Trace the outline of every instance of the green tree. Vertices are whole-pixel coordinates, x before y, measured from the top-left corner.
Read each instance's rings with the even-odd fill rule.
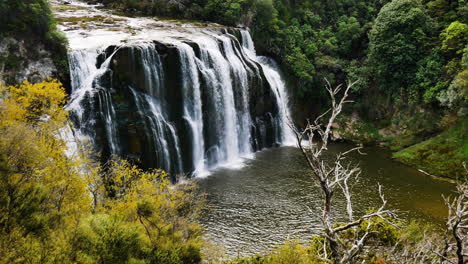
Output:
[[[252,8],[254,1],[252,0],[232,0],[228,1],[218,0],[208,0],[204,8],[204,17],[209,20],[220,22],[227,25],[237,25],[242,21],[244,16],[248,14],[249,10]]]
[[[408,0],[394,0],[382,8],[369,35],[370,41],[368,63],[375,71],[375,78],[381,89],[388,94],[395,95],[401,91],[405,94],[412,83],[414,76],[418,69],[418,63],[422,58],[428,54],[429,42],[433,28],[433,23],[430,18],[425,12],[423,7],[418,1]]]
[[[445,62],[443,57],[441,54],[440,49],[435,49],[431,55],[424,58],[418,63],[418,70],[415,75],[415,76],[410,92],[412,93],[414,101],[418,104],[420,99],[419,95],[423,95],[424,102],[428,103],[435,102],[439,92],[445,90],[448,86],[448,82],[443,79],[445,73],[444,68]]]
[[[352,54],[352,50],[353,42],[361,38],[364,31],[360,24],[355,17],[347,17],[345,16],[340,19],[341,20],[338,24],[336,35],[337,40],[339,44],[339,52],[345,56]]]
[[[458,21],[454,21],[441,33],[442,43],[442,49],[447,52],[452,52],[456,54],[462,54],[464,49],[468,42],[468,25],[462,23]]]

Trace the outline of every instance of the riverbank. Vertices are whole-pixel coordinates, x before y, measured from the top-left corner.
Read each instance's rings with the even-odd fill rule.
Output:
[[[438,135],[422,142],[399,151],[393,154],[393,158],[402,162],[423,170],[430,174],[439,175],[455,179],[463,179],[466,175],[463,165],[468,161],[468,119],[465,118],[458,121],[452,126]]]
[[[339,141],[347,141],[366,146],[380,146],[388,149],[393,152],[391,157],[395,160],[423,171],[431,175],[452,179],[459,179],[465,176],[465,171],[462,164],[468,162],[468,117],[450,115],[443,117],[439,117],[434,114],[423,114],[406,117],[399,119],[397,124],[391,121],[385,122],[374,122],[361,119],[358,114],[354,113],[343,117],[335,124],[333,135],[334,140]]]

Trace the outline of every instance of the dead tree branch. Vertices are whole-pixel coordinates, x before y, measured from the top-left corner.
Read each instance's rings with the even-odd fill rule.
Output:
[[[447,230],[445,238],[445,245],[444,249],[440,254],[443,259],[450,259],[450,251],[454,248],[456,261],[452,263],[464,264],[468,262],[468,183],[466,178],[457,184],[457,196],[453,198],[447,197],[443,197],[448,209],[448,218],[446,224]],[[464,166],[468,177],[468,170],[465,163]]]
[[[308,120],[307,125],[302,131],[296,130],[291,123],[291,127],[296,135],[297,144],[303,155],[312,173],[313,180],[319,184],[324,196],[324,205],[322,211],[321,221],[323,226],[323,235],[330,249],[329,255],[325,249],[325,255],[320,257],[336,264],[341,263],[353,263],[364,247],[371,232],[371,219],[376,218],[380,218],[386,221],[386,217],[396,217],[393,212],[385,209],[387,202],[382,192],[382,188],[379,184],[379,193],[382,201],[382,205],[377,211],[367,214],[356,219],[353,211],[351,195],[349,188],[349,182],[359,176],[361,172],[359,167],[346,162],[347,155],[354,151],[359,151],[361,147],[354,148],[350,150],[336,155],[334,161],[328,163],[323,156],[327,149],[332,128],[333,123],[342,111],[345,104],[350,102],[348,98],[350,90],[356,82],[351,83],[346,86],[340,85],[334,89],[326,79],[326,88],[331,100],[331,108],[311,122]],[[337,190],[341,190],[345,197],[347,204],[346,210],[349,220],[349,222],[337,227],[332,218],[333,211],[332,204],[333,197]],[[344,241],[340,233],[352,229],[355,235],[353,241]],[[367,220],[367,226],[363,234],[358,234],[357,227],[364,223]],[[324,123],[321,121],[328,116],[328,120]]]

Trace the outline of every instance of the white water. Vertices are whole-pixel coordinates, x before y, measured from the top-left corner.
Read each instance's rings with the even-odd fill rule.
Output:
[[[217,128],[217,132],[219,139],[219,148],[216,154],[215,160],[211,161],[211,166],[221,163],[225,165],[238,162],[240,153],[238,141],[238,129],[236,113],[234,102],[234,97],[230,71],[229,62],[223,56],[216,40],[217,39],[206,38],[204,42],[200,43],[202,48],[201,53],[202,68],[201,71],[210,87],[214,93],[216,108],[219,109],[216,118],[219,124]]]
[[[296,145],[296,140],[291,128],[290,125],[292,123],[290,110],[289,107],[289,97],[287,90],[286,83],[281,75],[281,71],[276,62],[272,59],[268,57],[262,56],[256,56],[256,51],[252,39],[250,35],[246,30],[241,31],[242,35],[242,44],[247,54],[251,57],[255,57],[262,66],[266,77],[271,86],[276,97],[277,101],[280,105],[280,125],[282,133],[281,145],[294,146]]]
[[[184,118],[189,122],[193,135],[193,153],[194,173],[201,176],[207,174],[204,155],[204,150],[203,125],[202,104],[200,88],[200,83],[197,66],[197,59],[193,50],[190,46],[184,43],[180,43],[179,50],[181,58],[181,63],[183,68],[186,73],[183,80],[184,101],[189,102],[184,104]]]
[[[172,124],[166,121],[159,103],[152,97],[138,92],[133,89],[131,89],[137,107],[141,116],[149,121],[144,123],[149,125],[145,128],[149,135],[154,141],[154,148],[159,150],[162,152],[155,152],[160,157],[161,162],[161,167],[175,169],[175,171],[182,171],[180,143],[175,129]],[[171,164],[171,158],[172,154],[176,156],[178,162],[175,164]]]
[[[232,74],[237,81],[238,87],[236,87],[239,91],[241,100],[239,100],[241,105],[241,111],[239,112],[237,117],[238,121],[238,136],[240,153],[246,155],[252,153],[252,150],[250,142],[251,141],[250,126],[252,126],[252,123],[249,112],[249,103],[248,92],[249,92],[247,67],[246,66],[239,55],[235,53],[235,51],[232,45],[232,38],[223,38],[222,41],[223,47],[226,54],[226,58],[231,67]]]
[[[241,33],[242,41],[242,45],[246,51],[247,54],[251,57],[255,58],[256,54],[256,52],[254,44],[252,39],[251,36],[247,30],[242,30]]]
[[[184,168],[190,168],[196,176],[202,176],[219,167],[239,168],[246,158],[252,158],[254,150],[252,143],[262,141],[261,147],[266,144],[267,135],[274,136],[274,141],[280,145],[290,145],[294,141],[288,125],[289,119],[288,99],[285,85],[278,68],[272,60],[262,57],[256,57],[253,43],[248,31],[241,31],[242,37],[241,44],[233,35],[223,34],[217,29],[174,28],[158,30],[147,26],[156,21],[146,18],[125,18],[128,23],[139,29],[135,35],[124,32],[112,32],[100,26],[90,30],[72,29],[66,25],[61,25],[70,40],[71,45],[70,60],[73,93],[67,109],[71,111],[77,133],[89,136],[94,143],[96,137],[107,142],[108,153],[120,155],[128,152],[129,147],[124,144],[120,127],[121,111],[116,109],[113,84],[102,81],[114,74],[109,67],[113,57],[120,48],[131,48],[132,58],[141,61],[144,87],[129,87],[131,97],[129,102],[133,102],[140,125],[136,127],[137,131],[144,130],[145,146],[141,147],[152,153],[158,167],[177,173],[184,172]],[[162,58],[157,52],[152,40],[175,46],[178,51],[182,75],[180,79],[182,102],[169,101],[170,88],[165,86],[166,78]],[[259,117],[252,119],[250,98],[251,78],[260,78],[262,69],[270,86],[279,109],[279,113],[266,113],[263,120]],[[186,128],[179,127],[171,112],[175,104],[179,104],[183,109],[181,118],[188,124]],[[96,66],[99,56],[105,56],[105,49],[113,44],[117,46],[114,52],[110,54],[100,66]],[[92,7],[89,11],[94,15],[110,15]],[[189,159],[183,157],[187,144],[191,145]],[[187,42],[196,43],[199,48],[198,54]],[[101,132],[95,130],[96,124],[104,128]],[[258,136],[253,137],[252,127],[257,130]],[[110,16],[114,18],[124,19],[122,17]],[[273,128],[267,127],[268,122]]]
[[[111,153],[118,155],[120,151],[117,134],[117,130],[115,122],[115,110],[108,90],[101,86],[100,87],[99,78],[108,71],[109,64],[113,54],[103,62],[99,68],[96,68],[97,58],[101,51],[100,49],[91,49],[87,50],[76,50],[71,52],[69,57],[72,91],[70,102],[65,108],[71,112],[76,120],[75,124],[79,124],[83,126],[78,128],[77,131],[82,136],[89,133],[82,131],[87,129],[86,126],[95,122],[95,120],[84,120],[84,110],[81,103],[85,100],[91,100],[88,104],[93,105],[93,99],[98,100],[99,109],[92,109],[89,111],[100,111],[104,117],[106,132]]]
[[[281,142],[282,145],[292,146],[296,146],[296,140],[291,128],[290,125],[292,123],[290,110],[289,107],[289,101],[288,94],[286,90],[285,82],[280,73],[280,70],[276,62],[271,59],[271,58],[260,56],[257,57],[263,68],[265,75],[269,82],[273,90],[278,102],[281,104],[279,113],[280,119],[280,125],[282,133],[282,137]]]

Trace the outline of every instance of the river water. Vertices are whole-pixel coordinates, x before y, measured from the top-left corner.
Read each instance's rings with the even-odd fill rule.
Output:
[[[255,158],[247,161],[241,169],[218,169],[209,176],[199,180],[201,188],[207,195],[207,208],[202,218],[202,224],[206,231],[205,238],[225,248],[228,256],[232,257],[241,255],[265,252],[288,239],[297,239],[305,241],[313,234],[320,231],[321,198],[319,189],[312,181],[304,160],[299,150],[293,147],[282,147],[263,151],[255,154]],[[381,204],[378,195],[378,182],[382,185],[385,196],[388,201],[388,208],[398,210],[400,217],[406,220],[417,220],[442,225],[447,212],[441,195],[449,195],[454,189],[454,184],[438,179],[434,179],[400,163],[393,161],[389,152],[379,148],[364,148],[366,155],[355,154],[350,156],[351,161],[359,163],[363,173],[352,186],[353,203],[356,215],[360,215],[370,208],[378,208]],[[345,202],[339,194],[335,198],[336,217],[341,220],[345,215]],[[329,147],[331,154],[347,150],[353,146],[345,144],[334,144]]]

